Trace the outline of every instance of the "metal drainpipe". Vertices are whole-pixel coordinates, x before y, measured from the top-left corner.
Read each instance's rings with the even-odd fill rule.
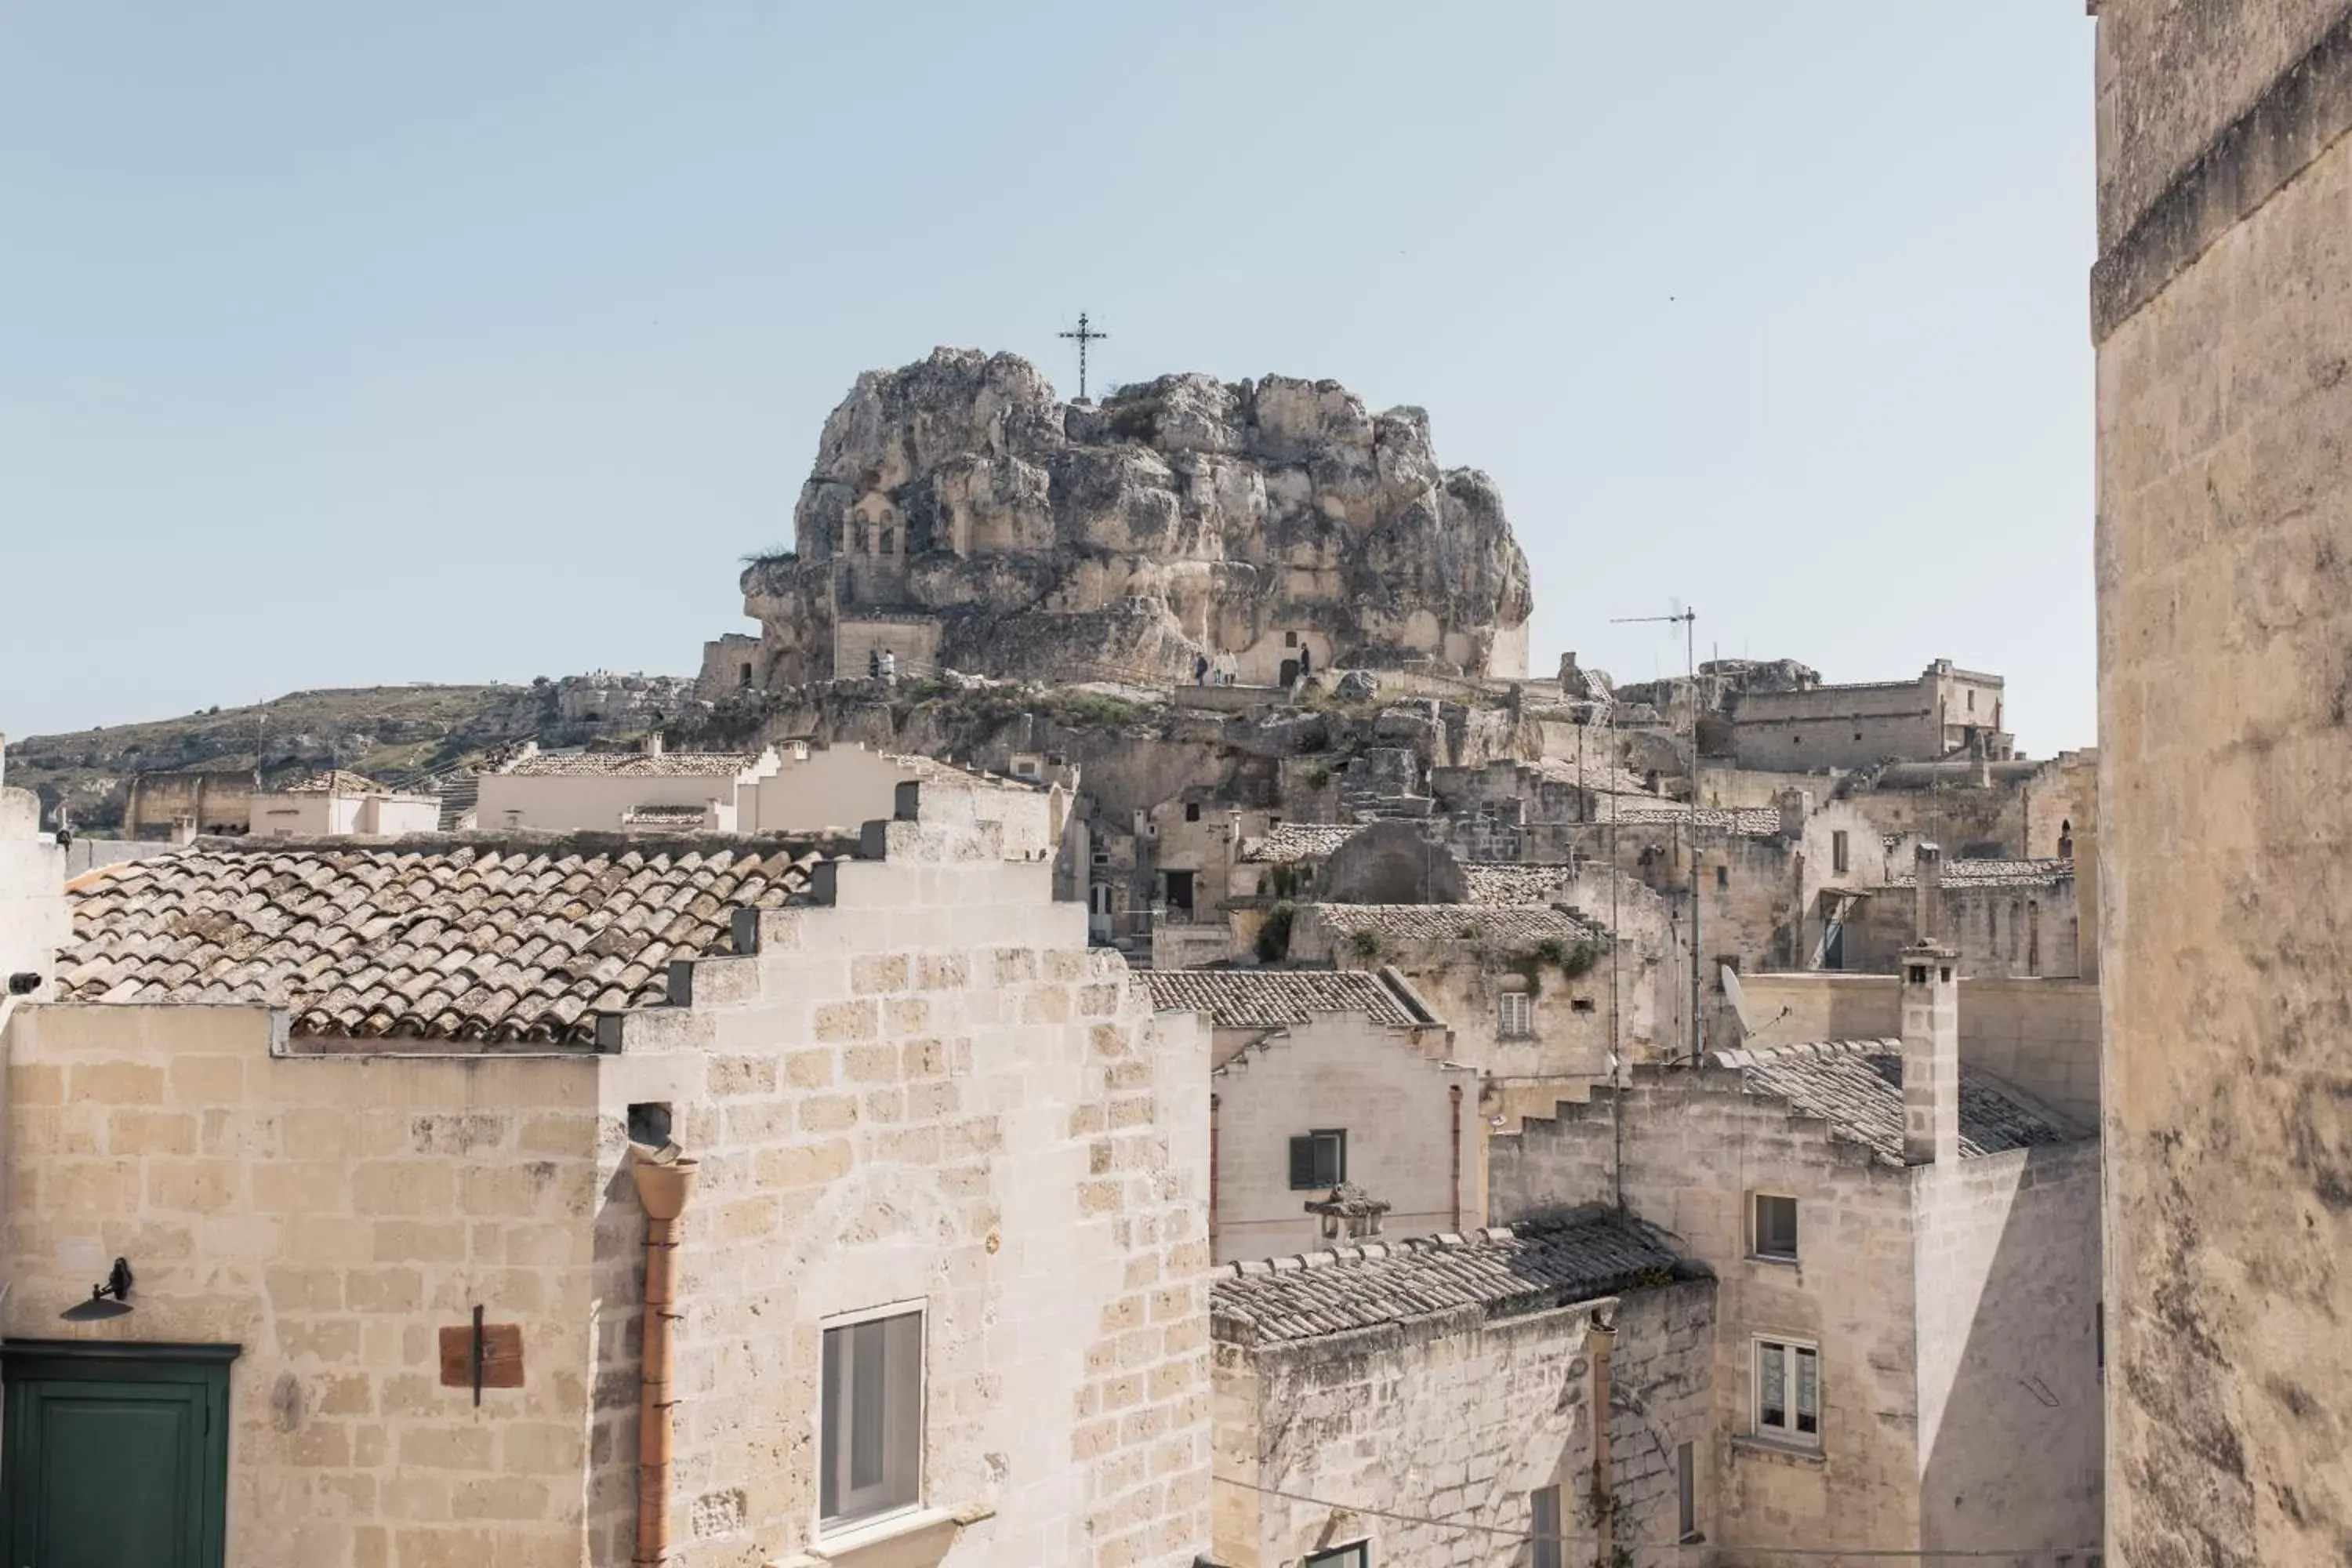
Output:
[[[657,1151],[634,1144],[633,1173],[646,1219],[641,1368],[637,1526],[634,1568],[660,1568],[670,1561],[670,1486],[675,1396],[676,1257],[678,1245],[678,1222],[695,1187],[698,1163],[672,1142]]]
[[[1596,1312],[1588,1321],[1588,1350],[1591,1383],[1591,1405],[1593,1415],[1591,1501],[1596,1531],[1594,1563],[1597,1568],[1615,1568],[1614,1503],[1610,1435],[1612,1387],[1612,1363],[1616,1331]]]
[[[1456,1083],[1449,1086],[1449,1131],[1451,1144],[1452,1231],[1457,1235],[1462,1232],[1463,1208],[1461,1194],[1463,1163],[1461,1110],[1464,1096],[1462,1085]]]

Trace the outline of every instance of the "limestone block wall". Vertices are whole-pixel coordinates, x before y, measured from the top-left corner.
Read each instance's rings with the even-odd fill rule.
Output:
[[[1588,1103],[1560,1105],[1557,1120],[1528,1120],[1521,1132],[1489,1142],[1489,1206],[1492,1222],[1504,1225],[1617,1195],[1634,1215],[1664,1228],[1717,1276],[1713,1468],[1719,1563],[1740,1564],[1742,1547],[1916,1548],[1919,1538],[1913,1221],[1907,1173],[1875,1165],[1855,1146],[1832,1142],[1822,1122],[1791,1116],[1774,1101],[1740,1093],[1735,1074],[1642,1071],[1626,1092],[1598,1087]],[[1811,1342],[1821,1348],[1822,1446],[1813,1453],[1754,1440],[1754,1338],[1761,1333]],[[1758,1191],[1798,1199],[1801,1262],[1767,1262],[1749,1256],[1749,1203]],[[1615,1117],[1625,1116],[1621,1176]]]
[[[2340,0],[2107,0],[2099,19],[2101,258],[2091,279],[2097,371],[2102,979],[2106,1026],[2110,1544],[2118,1562],[2233,1565],[2324,1560],[2352,1538],[2352,1470],[2341,1462],[2339,1391],[2352,1385],[2352,1128],[2340,1088],[2352,1071],[2342,845],[2352,833],[2352,803],[2341,787],[2348,710],[2344,649],[2352,640],[2352,264],[2345,216],[2352,202],[2352,10]]]
[[[1454,1029],[1451,1058],[1500,1079],[1589,1079],[1605,1073],[1610,1044],[1612,971],[1605,953],[1586,972],[1570,978],[1559,967],[1506,953],[1481,952],[1475,942],[1415,942],[1402,950],[1363,957],[1341,945],[1328,952],[1339,968],[1374,970],[1392,964],[1405,975],[1433,1013]],[[1502,1036],[1499,998],[1507,989],[1531,992],[1530,1031],[1527,1036]],[[1461,906],[1465,925],[1475,925],[1478,906]]]
[[[888,824],[889,858],[841,864],[831,908],[767,913],[755,923],[756,953],[692,965],[689,1009],[632,1016],[621,1053],[699,1065],[699,1089],[677,1107],[677,1138],[704,1161],[684,1252],[677,1470],[681,1568],[737,1568],[794,1558],[814,1532],[821,1321],[841,1312],[919,1300],[926,1313],[925,1505],[981,1517],[957,1532],[945,1563],[1031,1568],[1039,1563],[1187,1565],[1206,1542],[1209,1388],[1206,1335],[1208,1038],[1191,1016],[1156,1018],[1118,955],[1087,952],[1083,907],[1050,901],[1050,864],[996,859],[990,834],[939,827],[928,790],[921,821]],[[625,1344],[604,1347],[609,1374],[628,1363]]]
[[[270,1016],[242,1006],[38,1006],[20,1010],[6,1027],[8,1122],[5,1331],[13,1338],[84,1338],[241,1344],[232,1373],[227,1560],[324,1568],[386,1568],[486,1560],[539,1568],[614,1563],[596,1519],[635,1500],[613,1432],[600,1436],[602,1468],[587,1484],[593,1407],[606,1403],[591,1369],[590,1326],[604,1310],[632,1311],[598,1288],[598,1237],[609,1224],[634,1235],[634,1192],[611,1181],[620,1127],[599,1117],[596,1058],[273,1056]],[[522,1331],[524,1386],[484,1392],[482,1405],[438,1379],[439,1330],[469,1326],[474,1305]],[[87,1294],[120,1255],[137,1275],[131,1316],[77,1329],[57,1315]]]
[[[1530,1528],[1530,1491],[1559,1486],[1570,1562],[1591,1561],[1591,1425],[1585,1308],[1569,1307],[1489,1321],[1479,1310],[1454,1310],[1397,1325],[1272,1346],[1216,1345],[1217,1561],[1235,1568],[1291,1568],[1313,1552],[1364,1540],[1375,1563],[1468,1568],[1528,1561],[1527,1545],[1506,1536],[1421,1525],[1328,1506],[1349,1504],[1520,1532]],[[1626,1293],[1619,1304],[1614,1380],[1611,1436],[1617,1531],[1638,1562],[1674,1562],[1677,1500],[1673,1456],[1683,1440],[1706,1452],[1712,1412],[1713,1283],[1702,1279]],[[1713,1499],[1704,1469],[1699,1492],[1703,1531]],[[1251,1490],[1234,1482],[1325,1500],[1306,1503]]]
[[[2098,1145],[2089,1142],[2013,1151],[1912,1171],[1917,1215],[1914,1235],[1918,1352],[1921,1546],[1929,1552],[2011,1550],[2053,1561],[2063,1552],[2081,1560],[2102,1543],[2104,1415],[2100,1348],[2100,1189]]]
[[[1221,1067],[1213,1086],[1217,1134],[1215,1261],[1298,1253],[1324,1246],[1318,1218],[1301,1206],[1327,1192],[1293,1190],[1289,1184],[1289,1139],[1321,1128],[1347,1131],[1347,1179],[1393,1206],[1384,1218],[1387,1235],[1419,1236],[1482,1226],[1478,1072],[1425,1057],[1403,1033],[1373,1026],[1361,1014],[1329,1014],[1287,1028]]]
[[[715,798],[725,807],[734,807],[739,798],[739,776],[729,774],[509,774],[493,773],[481,775],[475,819],[483,831],[515,829],[553,832],[611,832],[620,830],[624,813],[637,805],[655,805],[701,807]],[[883,805],[870,816],[887,812],[887,795]]]

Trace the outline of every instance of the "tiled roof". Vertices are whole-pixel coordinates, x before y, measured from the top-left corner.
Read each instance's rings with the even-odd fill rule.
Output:
[[[1335,932],[1344,937],[1365,930],[1399,942],[1477,941],[1511,946],[1531,946],[1551,938],[1569,942],[1596,941],[1602,933],[1600,928],[1552,907],[1471,904],[1384,905],[1326,903],[1311,906]]]
[[[1536,905],[1550,903],[1563,895],[1571,869],[1564,864],[1528,864],[1510,862],[1466,862],[1463,867],[1467,879],[1469,902],[1475,904],[1506,905]]]
[[[733,909],[781,907],[804,893],[817,852],[810,844],[771,840],[664,847],[605,838],[437,841],[423,850],[404,844],[205,844],[175,855],[109,868],[69,883],[73,935],[59,962],[59,993],[66,1001],[110,1004],[245,1003],[287,1008],[294,1033],[320,1037],[591,1043],[596,1016],[664,1002],[668,962],[730,952]]]
[[[699,826],[705,820],[708,807],[701,805],[656,803],[633,805],[622,813],[621,825],[630,826]]]
[[[1479,1308],[1489,1319],[1517,1316],[1615,1294],[1689,1272],[1675,1252],[1650,1227],[1611,1210],[1585,1210],[1546,1224],[1487,1229],[1462,1237],[1431,1237],[1362,1245],[1295,1257],[1227,1264],[1212,1274],[1212,1321],[1214,1337],[1230,1342],[1273,1344],[1387,1325],[1462,1308]]]
[[[1207,1012],[1221,1027],[1274,1027],[1304,1023],[1318,1013],[1361,1011],[1376,1025],[1403,1028],[1432,1021],[1419,1017],[1374,973],[1363,972],[1269,970],[1152,970],[1142,972],[1156,1009]]]
[[[1359,825],[1284,823],[1273,826],[1266,834],[1244,838],[1241,841],[1236,858],[1243,862],[1295,862],[1305,859],[1327,858],[1359,829]]]
[[[1940,882],[1947,888],[1973,887],[2050,887],[2074,879],[2075,863],[2070,858],[2021,859],[1974,859],[1956,858],[1943,862]],[[1891,885],[1907,888],[1916,884],[1916,868],[1899,878]]]
[[[1575,784],[1597,794],[1632,796],[1640,801],[1653,803],[1661,799],[1649,777],[1615,763],[1605,764],[1595,759],[1580,763],[1572,759],[1547,758],[1527,764],[1529,770],[1554,783]]]
[[[1783,1097],[1798,1111],[1829,1121],[1842,1137],[1867,1146],[1881,1160],[1897,1165],[1904,1163],[1903,1065],[1900,1040],[1860,1040],[1792,1045],[1759,1051],[1731,1050],[1714,1053],[1716,1064],[1741,1070],[1748,1092]],[[1964,1158],[2033,1145],[2067,1142],[2076,1134],[2005,1094],[1984,1076],[1963,1068],[1960,1074],[1960,1152]]]
[[[1776,808],[1693,807],[1685,804],[1664,803],[1626,804],[1626,797],[1613,795],[1617,813],[1615,819],[1620,826],[1679,826],[1748,837],[1769,837],[1780,833],[1781,818]],[[1608,812],[1604,805],[1601,818],[1607,821]]]
[[[503,771],[513,776],[615,776],[627,777],[734,776],[749,770],[757,759],[752,754],[735,752],[540,752],[524,755]]]
[[[387,787],[362,775],[341,770],[328,770],[310,775],[272,793],[291,794],[320,794],[377,795],[392,793]]]

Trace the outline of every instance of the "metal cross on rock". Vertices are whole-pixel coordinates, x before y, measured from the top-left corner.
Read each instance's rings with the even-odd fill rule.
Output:
[[[1078,345],[1080,380],[1078,387],[1078,401],[1083,402],[1087,400],[1087,348],[1090,342],[1107,339],[1109,333],[1090,330],[1088,316],[1082,310],[1076,331],[1063,331],[1057,334],[1060,338],[1076,341]]]

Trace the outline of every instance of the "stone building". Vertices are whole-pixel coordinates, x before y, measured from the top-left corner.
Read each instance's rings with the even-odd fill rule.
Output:
[[[1393,968],[1452,1029],[1451,1058],[1479,1069],[1486,1117],[1507,1117],[1575,1093],[1609,1073],[1614,1038],[1631,1028],[1634,1009],[1615,1005],[1621,973],[1609,933],[1590,918],[1563,907],[1463,904],[1378,905],[1319,903],[1299,907],[1293,925],[1290,955],[1297,963],[1370,970]]]
[[[1210,1233],[1217,1262],[1311,1249],[1322,1236],[1323,1220],[1309,1210],[1342,1184],[1359,1188],[1381,1205],[1381,1230],[1396,1237],[1457,1231],[1484,1222],[1479,1072],[1446,1058],[1451,1032],[1399,973],[1277,970],[1178,971],[1155,969],[1144,976],[1157,1008],[1202,1014],[1213,1030]]]
[[[2342,1458],[2352,1346],[2352,1125],[2343,1088],[2352,1075],[2345,883],[2337,848],[2352,830],[2352,799],[2344,789],[2351,571],[2352,262],[2345,246],[2352,189],[2352,10],[2343,0],[2098,0],[2097,15],[2098,259],[2089,281],[2097,365],[2100,741],[2107,1070],[2112,1545],[2121,1563],[2242,1565],[2335,1561],[2352,1539],[2352,1469]]]
[[[1665,1232],[1717,1278],[1714,1436],[1704,1467],[1712,1478],[1717,1562],[1770,1563],[1780,1548],[1914,1552],[2014,1551],[2020,1561],[2087,1563],[2101,1542],[2099,1174],[2095,1136],[1961,1058],[1954,954],[1924,947],[1905,955],[1900,1038],[1753,1047],[1713,1055],[1706,1068],[1637,1066],[1623,1089],[1605,1088],[1489,1144],[1490,1212],[1513,1225],[1569,1206],[1612,1200]]]
[[[772,748],[757,752],[671,752],[655,734],[633,750],[546,752],[531,742],[479,778],[475,815],[477,826],[485,831],[607,832],[629,828],[758,832],[757,786],[782,765]]]
[[[55,1544],[103,1539],[108,1562],[299,1563],[305,1568],[866,1563],[1189,1564],[1208,1543],[1208,1041],[1192,1018],[1157,1017],[1116,956],[1088,952],[1082,910],[1051,900],[1049,861],[1003,843],[1025,795],[930,781],[905,785],[849,859],[823,840],[490,836],[378,843],[220,842],[90,875],[73,886],[71,935],[0,1037],[6,1061],[6,1486],[43,1489]],[[121,1284],[127,1316],[89,1310],[93,1286]],[[166,1412],[138,1426],[91,1425],[140,1402]],[[185,1477],[151,1445],[178,1443]]]
[[[2005,728],[2003,678],[1957,668],[1950,660],[1937,659],[1911,681],[1807,685],[1787,689],[1740,690],[1730,700],[1728,717],[1732,752],[1741,768],[1801,772],[1871,767],[1888,761],[1930,762],[1964,750],[1996,761],[2010,756],[2014,745]]]
[[[1933,852],[1916,855],[1913,868],[1864,900],[1841,944],[1844,963],[1821,965],[1892,973],[1899,964],[1901,950],[1922,932],[1956,950],[1963,976],[2079,978],[2084,924],[2079,904],[2075,859],[1946,859]]]
[[[249,830],[252,797],[261,790],[260,773],[253,770],[150,771],[132,774],[126,784],[121,834],[125,838],[138,840],[171,839],[175,834],[238,835]]]
[[[1212,1289],[1215,1412],[1214,1559],[1227,1568],[1370,1567],[1705,1561],[1701,1542],[1712,1535],[1717,1504],[1707,1475],[1715,1415],[1715,1283],[1651,1228],[1606,1210],[1561,1216],[1549,1223],[1396,1243],[1363,1243],[1219,1268]]]
[[[1060,403],[1034,368],[1013,355],[943,349],[899,371],[864,374],[827,421],[794,514],[794,551],[754,561],[742,575],[746,612],[763,626],[756,659],[726,644],[707,650],[702,681],[772,688],[866,675],[868,654],[890,647],[902,674],[938,668],[1021,679],[1191,684],[1213,668],[1248,686],[1281,686],[1339,665],[1421,666],[1458,674],[1525,676],[1529,599],[1526,564],[1486,475],[1437,467],[1425,413],[1406,407],[1374,415],[1338,384],[1276,377],[1229,384],[1201,375],[1173,375],[1110,394],[1100,405]]]
[[[246,832],[267,837],[391,837],[436,831],[440,826],[441,801],[438,795],[399,793],[363,776],[339,770],[330,770],[299,780],[280,789],[258,791],[252,795]]]

